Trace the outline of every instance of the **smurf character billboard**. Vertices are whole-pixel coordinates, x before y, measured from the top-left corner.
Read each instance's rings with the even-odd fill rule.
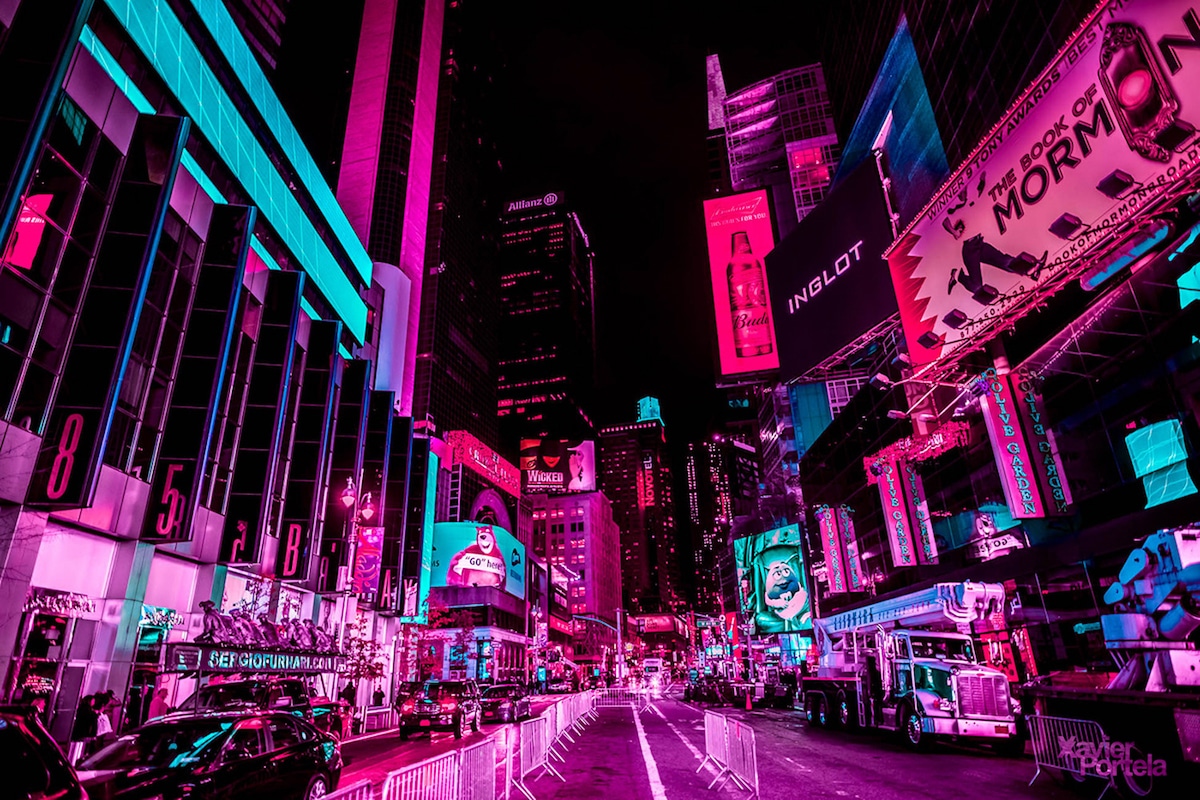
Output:
[[[434,524],[433,536],[432,585],[436,587],[495,587],[521,599],[525,599],[525,548],[505,529],[496,525],[471,522]]]
[[[753,622],[756,633],[765,634],[812,630],[811,607],[802,553],[799,526],[794,524],[760,534],[733,541],[743,615]]]

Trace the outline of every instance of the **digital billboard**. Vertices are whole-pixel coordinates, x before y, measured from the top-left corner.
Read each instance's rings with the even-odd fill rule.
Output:
[[[595,442],[590,440],[540,439],[525,439],[520,441],[520,457],[519,462],[524,490],[528,492],[551,492],[596,491],[596,473]]]
[[[725,376],[776,369],[779,365],[767,280],[763,259],[775,246],[775,238],[768,194],[764,189],[706,200],[703,204],[714,302],[720,372]]]
[[[1112,0],[1097,7],[1059,53],[957,170],[891,248],[888,258],[910,357],[915,364],[931,363],[965,346],[977,348],[1039,303],[1039,298],[1077,276],[1066,272],[1087,264],[1095,246],[1108,242],[1127,222],[1178,189],[1200,162],[1193,110],[1200,105],[1200,59],[1196,55],[1193,32],[1197,26],[1193,0]],[[1096,288],[1110,274],[1079,274],[1084,288]]]
[[[763,533],[734,540],[733,544],[738,580],[741,610],[748,621],[752,621],[755,631],[760,634],[781,633],[812,629],[811,608],[799,526],[794,524]]]
[[[438,523],[433,526],[433,554],[431,566],[431,585],[435,587],[497,587],[521,600],[526,596],[526,572],[525,549],[507,530],[495,525],[466,522]]]
[[[766,259],[782,379],[793,380],[867,333],[896,312],[897,306],[883,254],[892,241],[892,231],[875,162],[870,159],[845,178],[834,191],[799,223],[799,227],[779,243]]]

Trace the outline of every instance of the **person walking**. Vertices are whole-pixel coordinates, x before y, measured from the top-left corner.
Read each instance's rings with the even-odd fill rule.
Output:
[[[88,695],[83,697],[77,710],[71,734],[68,754],[71,765],[77,765],[84,755],[89,744],[97,736],[98,717],[95,707],[96,695]]]
[[[147,716],[147,720],[167,714],[171,709],[167,701],[168,693],[167,688],[160,688],[154,694],[150,702]]]

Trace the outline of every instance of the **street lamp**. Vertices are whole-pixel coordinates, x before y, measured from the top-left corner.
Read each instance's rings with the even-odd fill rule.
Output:
[[[346,480],[346,487],[341,491],[340,500],[347,512],[345,523],[347,563],[347,579],[342,592],[343,598],[342,621],[339,637],[344,651],[345,637],[350,598],[353,592],[353,578],[355,566],[357,538],[357,528],[360,522],[369,522],[373,517],[376,510],[372,501],[372,492],[366,492],[360,497],[353,478],[348,476]],[[358,506],[357,517],[351,510]]]

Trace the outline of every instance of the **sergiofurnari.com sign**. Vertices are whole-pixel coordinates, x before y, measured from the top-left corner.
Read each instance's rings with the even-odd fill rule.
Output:
[[[219,646],[177,645],[169,648],[167,664],[170,671],[185,672],[201,670],[208,672],[269,673],[322,673],[339,671],[343,665],[343,657],[335,653],[315,653],[237,649]]]

